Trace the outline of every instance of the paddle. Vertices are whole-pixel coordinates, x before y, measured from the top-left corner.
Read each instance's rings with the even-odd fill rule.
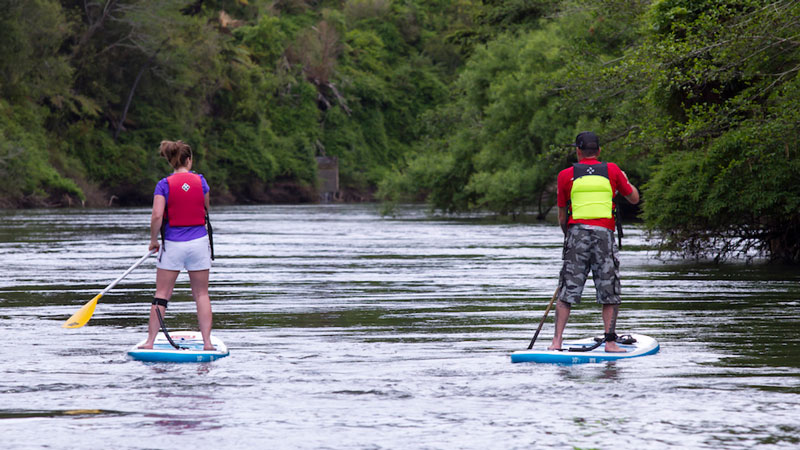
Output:
[[[532,348],[540,332],[548,314],[554,302],[558,295],[560,289],[560,285],[556,290],[548,306],[547,307],[543,317],[540,322],[538,327],[528,347],[529,351]]]
[[[62,326],[64,328],[78,328],[83,326],[89,321],[92,316],[98,301],[102,296],[110,290],[125,277],[155,252],[155,250],[150,251],[142,257],[96,296],[68,319]]]

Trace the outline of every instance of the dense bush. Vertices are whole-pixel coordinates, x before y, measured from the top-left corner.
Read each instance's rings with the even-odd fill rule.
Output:
[[[156,150],[161,139],[182,139],[194,146],[196,169],[208,176],[216,202],[314,201],[317,155],[337,156],[345,198],[369,199],[374,191],[388,203],[426,200],[435,209],[451,212],[485,210],[514,216],[530,211],[543,219],[553,207],[555,175],[575,158],[568,145],[579,131],[595,129],[603,144],[602,158],[619,163],[643,193],[642,217],[665,247],[697,257],[764,254],[780,260],[800,262],[800,205],[797,137],[800,126],[800,4],[787,0],[169,0],[4,0],[0,13],[0,173],[6,182],[0,189],[2,206],[149,203],[154,182],[169,172]]]
[[[148,204],[154,182],[169,171],[167,165],[156,156],[161,139],[184,139],[196,149],[195,168],[208,176],[216,201],[269,201],[272,184],[295,185],[296,201],[311,199],[316,179],[316,155],[338,156],[344,189],[363,193],[366,198],[390,166],[400,160],[418,138],[418,117],[447,98],[447,82],[462,61],[457,46],[446,41],[449,30],[462,26],[463,8],[471,9],[473,2],[360,0],[356,1],[111,0],[100,2],[68,0],[6,0],[0,11],[0,91],[3,101],[0,122],[0,171],[19,180],[0,192],[5,205],[58,205],[85,201],[91,189],[90,203],[115,198],[119,204]]]
[[[636,185],[643,186],[643,217],[665,248],[696,257],[767,254],[775,260],[800,262],[800,205],[798,155],[800,44],[800,5],[791,1],[726,0],[566,1],[536,3],[542,9],[530,8],[531,2],[493,2],[479,14],[481,28],[455,36],[470,56],[458,78],[449,104],[438,107],[411,160],[382,181],[381,194],[390,202],[426,197],[433,207],[447,211],[487,209],[508,215],[534,209],[541,217],[553,204],[553,182],[558,171],[567,165],[570,152],[562,149],[579,130],[593,129],[600,134],[604,150],[600,157],[620,163]]]

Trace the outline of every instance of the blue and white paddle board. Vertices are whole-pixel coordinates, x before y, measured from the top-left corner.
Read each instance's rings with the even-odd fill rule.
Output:
[[[547,350],[546,348],[517,351],[511,354],[511,363],[526,362],[563,364],[570,364],[593,363],[632,358],[654,354],[659,351],[659,345],[656,339],[645,335],[631,334],[636,342],[629,344],[618,343],[620,348],[628,350],[624,353],[606,353],[604,344],[590,351],[580,352],[569,351],[568,348],[578,348],[590,346],[596,344],[595,338],[587,338],[563,343],[562,350]]]
[[[163,333],[159,332],[157,336],[152,349],[143,349],[137,348],[145,343],[146,339],[133,346],[128,352],[128,356],[135,360],[153,362],[209,362],[229,355],[229,350],[222,340],[212,334],[211,341],[216,350],[203,350],[203,340],[200,332],[192,331],[175,331],[169,333],[172,340],[182,349],[175,349],[169,342]]]

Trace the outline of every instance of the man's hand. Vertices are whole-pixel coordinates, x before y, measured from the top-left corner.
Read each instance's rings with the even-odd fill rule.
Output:
[[[632,192],[628,195],[624,197],[627,201],[634,205],[639,203],[640,199],[639,193],[636,187],[630,183],[626,173],[623,171],[621,171],[626,181],[632,188]]]
[[[562,229],[562,231],[566,236],[567,230],[567,223],[568,219],[567,214],[567,208],[563,207],[558,207],[558,217],[559,223]]]

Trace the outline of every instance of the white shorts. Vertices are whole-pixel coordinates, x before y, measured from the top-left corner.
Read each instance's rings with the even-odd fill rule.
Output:
[[[157,262],[157,268],[161,269],[179,271],[183,270],[192,271],[209,270],[211,266],[210,249],[208,235],[189,241],[172,241],[166,240],[159,250]]]

